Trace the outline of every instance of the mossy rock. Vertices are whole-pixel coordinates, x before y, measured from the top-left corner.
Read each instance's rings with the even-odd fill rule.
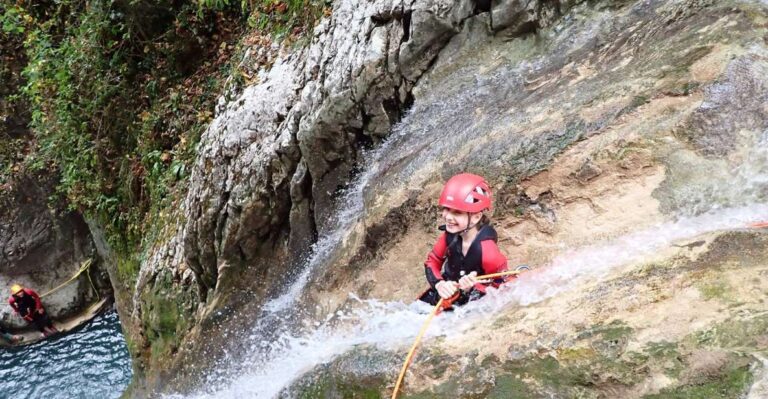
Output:
[[[687,336],[684,340],[687,344],[693,347],[715,347],[731,349],[737,349],[748,348],[752,350],[766,349],[765,338],[768,334],[768,315],[762,314],[751,317],[744,318],[736,317],[715,325],[710,328],[696,332]]]
[[[746,394],[753,381],[753,377],[750,371],[750,364],[752,360],[745,356],[729,355],[729,360],[724,366],[714,371],[710,371],[704,375],[698,375],[687,377],[690,381],[678,386],[667,388],[656,394],[643,396],[647,399],[691,399],[695,398],[708,399],[715,399],[719,398],[726,399],[742,397]]]
[[[399,370],[401,359],[393,354],[366,347],[358,347],[327,364],[320,365],[302,377],[296,382],[281,392],[280,397],[291,397],[305,399],[371,399],[382,398],[388,387],[394,380],[396,370]]]
[[[624,352],[629,339],[633,332],[632,328],[628,326],[621,320],[615,320],[607,324],[596,325],[591,328],[584,331],[577,336],[578,339],[591,341],[591,347],[601,355],[611,358],[616,358]]]

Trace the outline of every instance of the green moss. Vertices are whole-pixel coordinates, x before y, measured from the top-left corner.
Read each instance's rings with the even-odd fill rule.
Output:
[[[171,336],[164,335],[160,335],[153,338],[150,344],[150,353],[151,359],[156,360],[161,359],[166,356],[170,354],[175,350],[176,346],[176,340]]]
[[[381,398],[387,390],[387,386],[391,384],[393,376],[387,372],[399,367],[400,358],[395,359],[390,353],[384,352],[364,346],[358,346],[329,363],[318,366],[310,372],[305,374],[278,396],[283,397],[291,397],[307,399],[341,398],[354,399],[370,399]],[[372,370],[381,370],[373,374]]]
[[[649,342],[644,349],[644,353],[648,355],[650,359],[656,362],[667,376],[673,378],[678,378],[685,366],[679,353],[678,344],[661,340],[660,342]]]
[[[535,391],[531,390],[526,383],[516,376],[512,375],[501,375],[496,378],[496,382],[494,386],[487,396],[488,399],[521,399],[539,397],[539,395],[535,395]]]
[[[628,107],[631,110],[639,107],[650,102],[650,98],[648,96],[642,95],[636,95],[638,96],[634,96]]]
[[[152,286],[144,291],[141,296],[142,306],[142,322],[146,338],[150,348],[150,362],[163,362],[164,358],[177,350],[180,340],[189,328],[192,318],[191,309],[187,309],[184,305],[192,300],[190,291],[181,291],[174,285],[170,272],[158,274]]]
[[[687,368],[680,353],[680,345],[673,342],[661,341],[647,344],[641,352],[628,352],[617,358],[606,356],[588,346],[559,349],[557,358],[550,356],[505,362],[496,376],[495,383],[480,397],[495,398],[528,398],[555,397],[594,398],[604,395],[603,387],[623,386],[630,388],[647,378],[650,372],[660,371],[674,380],[679,379]],[[707,373],[703,380],[688,376],[685,385],[666,390],[649,398],[724,398],[737,397],[751,381],[747,358],[731,355],[731,360],[721,374],[713,377]],[[586,334],[591,343],[605,339],[625,339],[631,333],[631,329],[619,322],[593,327]],[[443,397],[446,392],[457,392],[463,381],[454,379],[451,384],[446,383],[433,390],[421,392],[408,398],[422,398]]]
[[[522,377],[531,377],[545,385],[558,391],[567,390],[574,386],[590,385],[590,372],[588,368],[584,366],[563,367],[557,359],[549,356],[543,358],[538,358],[521,362],[509,362],[505,364],[504,369],[514,375],[519,375]]]
[[[345,382],[333,376],[328,375],[324,375],[324,377],[315,379],[311,384],[304,384],[293,392],[290,397],[296,397],[302,399],[324,399],[330,397],[334,397],[348,399],[378,399],[382,398],[383,386],[367,386],[364,384]]]
[[[117,259],[117,269],[118,275],[122,283],[127,287],[133,287],[139,272],[140,268],[140,262],[133,256],[128,255],[126,256],[119,256]]]
[[[558,351],[558,358],[563,362],[581,362],[590,360],[595,358],[597,354],[593,348],[583,347],[570,347],[568,348],[564,348]]]
[[[578,339],[594,338],[598,338],[603,340],[614,341],[627,338],[633,332],[632,328],[628,326],[621,320],[615,320],[608,324],[602,324],[594,326],[584,331],[578,335]]]
[[[768,329],[768,315],[761,315],[744,319],[735,318],[725,321],[705,330],[698,331],[686,337],[684,340],[689,346],[696,347],[714,347],[740,349],[741,348],[751,348],[753,349],[758,347],[758,338],[763,337]]]
[[[716,399],[720,398],[727,399],[742,397],[746,392],[751,384],[752,378],[748,364],[741,365],[731,365],[722,375],[711,378],[703,383],[692,385],[686,385],[662,390],[659,394],[649,395],[643,397],[647,399]]]
[[[720,281],[714,281],[716,282],[703,283],[697,286],[704,299],[707,300],[718,299],[726,301],[730,301],[732,297],[731,293],[732,289],[726,282]]]
[[[663,358],[667,358],[671,356],[678,356],[678,344],[666,341],[660,341],[658,342],[649,342],[646,346],[644,350],[649,356],[656,359]]]

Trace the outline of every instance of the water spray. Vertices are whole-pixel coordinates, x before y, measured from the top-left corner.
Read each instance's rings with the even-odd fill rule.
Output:
[[[458,292],[454,297],[447,301],[441,297],[422,326],[414,342],[407,355],[399,375],[392,395],[392,399],[396,399],[402,382],[406,372],[411,362],[417,348],[421,340],[432,320],[436,315],[440,313],[443,308],[447,307],[446,302],[449,306],[458,296]],[[526,267],[519,267],[515,270],[483,275],[477,277],[477,280],[484,280],[520,274],[525,270],[530,270]]]

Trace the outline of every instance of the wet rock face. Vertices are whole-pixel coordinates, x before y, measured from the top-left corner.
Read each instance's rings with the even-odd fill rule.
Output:
[[[4,217],[0,226],[0,248],[2,259],[1,273],[12,276],[36,273],[54,269],[59,262],[82,258],[87,250],[87,228],[81,218],[71,212],[60,218],[51,212],[44,202],[47,198],[43,187],[35,187],[36,181],[25,181],[12,199],[15,204],[10,206],[9,211],[3,212]]]
[[[420,77],[431,65],[447,41],[461,31],[466,21],[478,13],[487,12],[490,5],[468,0],[415,2],[383,0],[371,2],[342,1],[334,3],[333,16],[316,26],[310,47],[290,53],[283,53],[259,78],[260,84],[246,88],[234,101],[221,104],[216,118],[201,140],[198,159],[191,176],[188,195],[181,209],[184,221],[172,239],[158,244],[141,270],[132,308],[125,313],[132,314],[133,324],[142,325],[146,308],[141,302],[142,292],[155,291],[157,275],[168,269],[182,285],[193,275],[200,305],[197,314],[204,318],[215,308],[232,305],[235,300],[228,294],[239,287],[254,291],[256,303],[271,282],[277,280],[305,255],[318,236],[327,233],[333,222],[334,200],[347,185],[363,160],[363,151],[381,142],[413,101],[412,90]],[[144,340],[138,331],[137,340]]]
[[[168,228],[170,238],[156,244],[141,270],[130,311],[137,339],[150,347],[146,337],[185,333],[184,329],[228,322],[226,316],[251,303],[256,309],[272,285],[306,253],[311,243],[331,230],[335,202],[366,158],[365,150],[379,144],[397,121],[406,121],[377,167],[379,172],[367,189],[365,234],[394,241],[410,221],[397,215],[415,215],[402,208],[429,210],[421,191],[430,183],[443,181],[455,172],[468,170],[486,175],[498,189],[499,212],[511,212],[522,204],[549,212],[547,191],[531,196],[513,194],[517,183],[551,166],[556,156],[580,141],[601,134],[647,136],[670,130],[705,156],[738,153],[740,133],[751,141],[765,119],[763,71],[767,62],[758,21],[752,18],[761,6],[742,3],[724,5],[709,1],[447,1],[409,2],[383,1],[335,1],[333,15],[316,26],[310,47],[281,55],[259,78],[260,84],[246,88],[234,101],[221,104],[217,116],[203,138],[178,223]],[[608,174],[598,161],[585,160],[568,177],[585,186]],[[612,360],[625,349],[625,339],[596,344],[595,353]],[[172,307],[173,321],[184,319],[184,328],[159,323],[153,312]],[[182,315],[169,304],[179,292],[185,292]],[[668,161],[670,175],[692,170],[680,162]],[[666,201],[669,213],[685,207],[672,193]],[[205,340],[193,334],[186,347],[193,354]],[[378,254],[366,252],[368,242],[355,249],[369,261]],[[622,160],[627,169],[643,169],[629,158]],[[338,274],[339,268],[329,268],[316,273]],[[627,122],[635,131],[621,130]],[[470,397],[485,388],[471,389]]]
[[[659,263],[630,271],[547,304],[538,312],[528,307],[514,307],[476,328],[483,333],[452,338],[447,331],[444,337],[423,342],[407,374],[401,397],[509,398],[570,397],[598,398],[741,397],[759,398],[765,390],[765,359],[762,353],[768,346],[767,319],[762,291],[768,284],[766,267],[768,235],[765,231],[737,231],[707,235],[693,247],[683,246]],[[335,398],[391,395],[397,371],[408,347],[405,342],[399,355],[376,348],[353,349],[329,363],[317,366],[284,390],[285,397]],[[558,323],[562,319],[571,319],[567,328]],[[702,252],[692,254],[692,248],[701,248]]]
[[[705,89],[706,100],[679,133],[691,141],[693,145],[703,153],[713,158],[725,157],[738,148],[745,135],[752,135],[756,132],[760,133],[765,130],[768,117],[768,86],[765,77],[768,72],[768,67],[765,63],[765,55],[761,56],[756,54],[733,61],[721,80]]]
[[[332,201],[346,185],[361,161],[362,151],[385,137],[411,99],[411,87],[445,43],[475,11],[472,2],[435,1],[414,5],[393,1],[369,2],[337,2],[332,19],[322,22],[315,30],[313,42],[309,48],[280,60],[262,79],[263,83],[247,89],[238,100],[227,105],[204,136],[186,204],[189,216],[184,243],[187,259],[204,291],[214,289],[222,263],[236,264],[251,261],[258,256],[261,243],[288,240],[290,253],[297,255],[305,251],[318,235],[327,231],[333,209]]]
[[[94,251],[88,228],[80,215],[73,212],[64,212],[60,214],[48,207],[48,198],[52,192],[52,183],[47,180],[26,176],[7,186],[0,199],[3,208],[0,213],[0,285],[2,289],[0,295],[4,300],[9,294],[8,287],[16,282],[33,289],[42,294],[68,279],[77,272],[82,262],[93,256]],[[42,300],[54,318],[66,317],[82,309],[96,296],[88,282],[78,280]],[[18,317],[11,315],[10,307],[1,307],[4,321],[16,326],[26,325]]]
[[[331,225],[334,208],[333,200],[338,197],[362,162],[363,151],[381,141],[413,101],[411,91],[450,39],[462,31],[469,20],[480,30],[489,31],[491,22],[487,15],[474,21],[474,16],[491,10],[491,4],[472,1],[436,1],[414,4],[396,1],[337,2],[333,16],[316,27],[310,48],[279,58],[271,69],[260,77],[261,84],[247,88],[238,99],[222,106],[219,114],[203,138],[184,208],[188,216],[183,235],[183,249],[187,263],[194,272],[203,298],[216,287],[223,265],[258,264],[267,246],[275,259],[290,263],[300,258],[319,235],[327,233]],[[531,33],[524,25],[533,23],[538,27],[548,26],[577,2],[528,2],[510,1],[493,6],[502,30],[512,29],[508,37]],[[270,261],[272,274],[283,268],[279,262]],[[288,246],[273,246],[287,240]]]
[[[329,399],[355,397],[378,397],[391,383],[392,378],[397,378],[393,374],[398,368],[399,359],[391,353],[382,352],[374,348],[360,347],[351,352],[339,357],[332,362],[317,368],[303,377],[290,387],[282,391],[278,396],[296,398],[325,398]]]
[[[214,317],[214,308],[242,305],[242,301],[229,294],[240,287],[254,293],[256,304],[269,285],[289,270],[287,266],[302,258],[319,235],[326,233],[332,224],[333,201],[346,186],[363,160],[363,151],[382,140],[412,101],[411,90],[421,74],[429,67],[446,41],[459,32],[465,20],[479,11],[472,1],[432,1],[415,3],[383,0],[371,2],[343,1],[334,3],[333,15],[316,26],[310,47],[289,54],[284,52],[259,78],[260,84],[246,88],[235,100],[220,106],[217,117],[201,140],[198,159],[191,176],[188,194],[182,208],[184,224],[170,240],[158,244],[140,272],[131,315],[135,324],[141,325],[149,308],[142,304],[142,292],[155,290],[157,276],[166,269],[186,282],[190,270],[198,287],[201,318]]]

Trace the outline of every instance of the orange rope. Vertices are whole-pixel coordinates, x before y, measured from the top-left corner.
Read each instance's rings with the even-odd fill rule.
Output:
[[[392,395],[392,399],[396,399],[398,393],[408,367],[422,337],[426,331],[431,321],[441,308],[443,301],[442,297],[437,303],[433,309],[431,313],[427,319],[424,323],[416,339],[407,355],[399,375]]]
[[[443,304],[444,299],[440,298],[421,328],[421,329],[416,338],[416,339],[407,355],[399,375],[392,395],[392,399],[396,399],[406,372],[412,360],[412,358],[421,340],[432,320],[441,308]],[[483,275],[476,277],[477,280],[488,279],[510,275],[516,275],[522,272],[518,270],[512,270],[514,271],[509,271],[491,274]]]

